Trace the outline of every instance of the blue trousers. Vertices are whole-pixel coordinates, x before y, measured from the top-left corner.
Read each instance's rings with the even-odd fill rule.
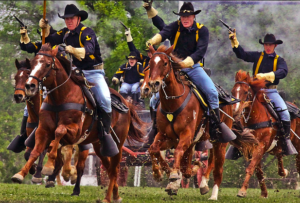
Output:
[[[157,93],[153,94],[150,100],[150,106],[155,112],[157,109],[156,110],[157,104],[160,100],[160,96],[158,91]]]
[[[219,102],[218,93],[214,84],[210,77],[207,75],[203,68],[201,68],[199,63],[197,63],[191,68],[182,69],[183,72],[187,73],[187,74],[191,80],[196,86],[198,89],[204,93],[208,101],[210,108],[213,109],[219,108]]]
[[[281,97],[278,92],[277,89],[264,89],[264,91],[268,97],[274,105],[275,109],[277,110],[280,117],[282,121],[290,121],[290,115],[287,109],[286,103],[285,102]]]
[[[131,93],[134,94],[139,93],[140,91],[139,82],[138,82],[131,84],[123,82],[121,87],[120,89],[120,93],[127,94]]]
[[[111,100],[110,93],[109,89],[104,77],[105,73],[104,70],[82,70],[86,78],[89,82],[94,83],[94,87],[91,88],[91,89],[95,96],[98,104],[105,112],[110,113],[112,112],[111,104]]]

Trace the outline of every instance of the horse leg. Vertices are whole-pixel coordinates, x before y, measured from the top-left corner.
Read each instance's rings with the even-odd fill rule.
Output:
[[[83,173],[84,172],[85,162],[89,154],[89,150],[85,150],[83,151],[79,151],[78,156],[78,161],[76,166],[77,172],[77,180],[75,186],[73,190],[72,196],[75,195],[79,196],[80,192],[80,184]],[[96,151],[101,151],[99,150],[95,150],[96,154],[98,152]],[[98,148],[93,148],[96,149],[100,149]]]
[[[283,161],[282,157],[283,157],[281,153],[280,153],[276,155],[278,162],[278,172],[279,176],[284,177],[286,177],[288,174],[288,170],[286,169],[284,169]]]
[[[58,150],[57,158],[56,159],[55,164],[55,168],[53,172],[53,174],[49,175],[45,185],[46,188],[55,187],[55,179],[58,175],[59,176],[60,171],[64,163],[63,162],[63,158],[61,152],[61,150]]]
[[[261,197],[267,198],[268,194],[266,185],[264,179],[263,172],[261,167],[261,163],[260,162],[257,166],[255,172],[256,170],[256,175],[258,179],[261,189]]]
[[[57,129],[55,131],[55,138],[51,143],[50,145],[51,149],[50,153],[48,155],[48,160],[46,164],[44,166],[42,170],[42,174],[44,175],[48,175],[48,176],[52,175],[55,167],[55,162],[57,155],[57,151],[59,147],[59,143],[62,137],[67,133],[67,129],[65,125],[59,125]],[[73,130],[76,131],[76,129]]]
[[[40,156],[39,157],[38,166],[37,164],[36,172],[32,178],[31,180],[32,182],[37,184],[38,183],[42,183],[42,177],[41,170],[42,172],[44,158],[47,152],[47,150],[44,150]]]
[[[36,134],[36,143],[34,149],[33,149],[27,162],[21,170],[21,171],[16,174],[11,178],[13,182],[19,183],[23,183],[22,182],[24,178],[28,173],[30,169],[39,156],[45,149],[50,140],[49,139],[48,132],[42,129],[37,129]],[[41,137],[43,137],[43,138],[42,142],[40,139],[37,139]]]
[[[200,186],[200,194],[203,195],[207,194],[209,191],[208,183],[209,179],[209,176],[211,172],[214,168],[214,158],[213,149],[209,149],[208,165],[205,172],[202,176],[201,178],[201,182],[199,188]]]
[[[217,200],[219,188],[222,181],[223,171],[223,165],[225,161],[225,159],[226,147],[228,143],[213,143],[213,149],[214,161],[214,165],[215,165],[213,173],[214,179],[214,184],[212,194],[209,200]]]
[[[30,154],[32,150],[32,148],[27,147],[26,150],[25,154],[24,152],[24,157],[26,161],[28,161]],[[34,163],[30,169],[29,172],[31,175],[34,175],[36,172],[37,165]]]
[[[259,145],[253,152],[251,161],[246,170],[246,176],[241,189],[239,191],[237,195],[239,197],[245,197],[247,193],[248,183],[250,179],[254,172],[255,167],[256,169],[257,164],[259,164],[265,152],[265,148],[264,143],[259,143]]]
[[[193,153],[193,146],[190,146],[185,152],[182,158],[181,163],[181,171],[183,175],[186,179],[188,179],[192,176],[191,161],[192,163]],[[195,175],[195,174],[196,173],[192,174]]]
[[[71,172],[71,161],[73,150],[73,145],[68,145],[61,147],[61,152],[63,159],[64,164],[62,170],[62,175],[65,181],[68,182],[70,178]]]

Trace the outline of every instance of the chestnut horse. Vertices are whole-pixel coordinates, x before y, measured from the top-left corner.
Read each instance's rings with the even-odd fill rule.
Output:
[[[255,80],[250,77],[249,73],[241,70],[236,73],[235,80],[235,84],[232,90],[232,95],[241,100],[241,102],[234,105],[234,117],[236,121],[240,121],[241,125],[247,128],[254,124],[270,121],[276,122],[276,120],[272,114],[268,112],[268,111],[262,102],[265,102],[264,93],[260,90],[265,87],[266,82],[263,80]],[[277,134],[277,125],[269,127],[264,127],[254,130],[254,134],[259,143],[257,147],[249,153],[253,155],[249,165],[246,170],[246,176],[242,187],[238,193],[238,197],[245,197],[247,193],[248,183],[250,178],[255,171],[260,184],[262,197],[267,197],[268,195],[266,186],[264,181],[263,172],[261,168],[261,160],[263,155],[267,152],[276,156],[278,160],[278,174],[283,177],[287,177],[288,171],[283,167],[282,152],[280,145],[275,146],[277,141],[278,140],[274,139]],[[291,139],[298,152],[297,158],[296,159],[298,172],[300,175],[300,140],[291,132]],[[298,118],[291,121],[291,129],[298,134],[300,133],[300,119]],[[250,157],[246,156],[247,160]]]
[[[118,193],[117,176],[119,169],[119,165],[122,154],[122,146],[128,134],[130,140],[142,141],[144,127],[143,123],[138,117],[132,106],[125,101],[116,91],[110,89],[111,92],[121,98],[122,102],[129,107],[129,111],[122,114],[113,109],[112,116],[112,126],[114,131],[112,133],[113,137],[119,148],[119,153],[112,158],[100,156],[100,145],[98,135],[98,123],[96,122],[92,126],[93,116],[91,113],[82,112],[88,109],[92,110],[92,105],[83,94],[80,85],[85,85],[86,83],[84,79],[75,75],[71,68],[70,62],[65,58],[60,56],[56,56],[58,51],[58,47],[52,50],[49,44],[44,44],[40,51],[31,62],[31,74],[25,85],[27,96],[33,96],[38,93],[39,82],[43,82],[43,84],[46,88],[54,91],[49,94],[43,102],[52,105],[61,105],[69,103],[75,103],[79,106],[80,105],[86,104],[86,108],[79,110],[72,109],[61,111],[56,114],[55,112],[41,109],[39,115],[39,125],[36,134],[36,144],[26,164],[19,173],[15,174],[12,179],[21,182],[28,173],[30,167],[44,149],[49,145],[51,150],[48,156],[48,164],[44,166],[43,170],[53,172],[59,144],[66,145],[74,144],[83,145],[92,143],[96,153],[109,173],[110,182],[104,202],[110,202],[113,193],[113,200],[119,202],[122,200]],[[80,191],[79,189],[81,177],[83,173],[85,157],[79,156],[77,167],[78,178],[72,195],[78,195]],[[134,123],[140,124],[139,128],[135,127]],[[73,79],[68,80],[69,76]]]
[[[24,102],[26,99],[26,104],[28,108],[28,115],[29,113],[28,121],[29,125],[26,129],[28,137],[34,129],[34,126],[30,125],[30,123],[36,123],[36,128],[38,123],[38,115],[40,108],[41,95],[37,94],[31,98],[27,98],[25,94],[25,82],[29,77],[30,71],[30,61],[27,59],[20,62],[16,58],[15,65],[18,71],[15,77],[15,89],[14,96],[16,103]],[[76,168],[71,165],[71,159],[73,152],[73,145],[67,145],[62,148],[63,153],[62,154],[63,156],[58,159],[59,165],[63,166],[62,171],[62,175],[65,181],[69,181],[71,178],[71,184],[74,184],[76,182],[77,176]],[[42,183],[42,175],[41,173],[43,165],[44,156],[47,154],[45,150],[40,156],[35,175],[31,178],[33,183]],[[26,162],[29,158],[30,154],[32,150],[31,148],[27,147],[26,156],[25,155]],[[46,187],[48,187],[47,184],[46,182]],[[60,166],[59,170],[62,168]],[[55,178],[57,174],[53,177]],[[31,169],[35,167],[33,166]]]
[[[158,133],[149,149],[152,161],[153,175],[156,180],[161,180],[162,175],[161,170],[165,171],[171,182],[169,184],[166,189],[169,194],[176,193],[180,185],[180,181],[183,173],[185,178],[190,178],[192,174],[191,165],[191,161],[195,144],[194,137],[198,127],[201,127],[200,132],[200,142],[209,139],[209,134],[202,131],[209,132],[207,120],[202,118],[207,116],[204,111],[195,95],[191,94],[189,100],[186,105],[178,115],[176,119],[169,113],[165,116],[159,109],[157,113]],[[160,96],[160,104],[159,108],[167,112],[175,112],[182,104],[190,93],[190,87],[177,80],[174,71],[176,69],[181,69],[180,60],[170,54],[173,50],[173,46],[168,49],[164,46],[160,46],[156,53],[150,45],[150,50],[153,55],[149,62],[150,66],[150,74],[149,83],[152,92],[159,92]],[[222,179],[223,167],[226,147],[228,143],[221,143],[217,142],[213,144],[213,153],[214,169],[213,173],[214,177],[214,185],[212,195],[210,199],[217,200],[218,192]],[[173,148],[175,148],[173,169],[171,169],[162,157],[159,151]],[[222,114],[220,119],[231,129],[233,122],[229,117]],[[222,110],[228,115],[232,115],[232,106],[223,106]],[[236,140],[243,141],[238,135]],[[201,184],[202,188],[208,185]]]

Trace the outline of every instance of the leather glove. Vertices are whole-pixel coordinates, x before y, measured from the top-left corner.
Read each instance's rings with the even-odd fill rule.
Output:
[[[20,32],[21,36],[20,41],[21,43],[28,44],[30,41],[30,39],[27,33],[27,29],[23,27],[20,29]]]
[[[151,9],[152,8],[152,4],[153,0],[149,1],[151,2],[146,1],[148,2],[144,2],[143,6],[147,11]]]
[[[157,45],[161,43],[162,39],[162,36],[160,34],[156,34],[153,38],[149,39],[146,43],[146,46],[149,47],[150,45],[154,46],[152,45]]]
[[[128,42],[132,42],[133,41],[133,37],[132,39],[130,28],[127,29],[129,30],[126,30],[124,34],[126,35],[127,41]]]
[[[189,56],[181,62],[179,62],[183,68],[192,68],[193,64],[194,66],[194,62],[193,59]]]
[[[139,86],[143,86],[142,85],[144,81],[144,79],[140,79]]]
[[[85,48],[75,48],[69,45],[67,47],[66,45],[65,51],[66,51],[71,54],[75,56],[73,57],[75,57],[80,61],[85,58]]]
[[[234,29],[233,32],[229,31],[229,40],[230,38],[232,48],[236,47],[234,48],[237,48],[239,45],[239,43],[236,36],[236,29]]]
[[[117,85],[119,83],[119,79],[115,77],[113,77],[112,80],[113,85]]]
[[[45,29],[45,37],[48,37],[50,33],[50,28],[52,27],[48,24],[48,20],[46,19],[45,21],[42,17],[42,20],[41,18],[39,22],[39,26],[41,29]],[[42,31],[41,33],[43,33]]]
[[[260,80],[260,79],[264,79],[272,83],[274,82],[275,78],[275,74],[272,70],[272,72],[266,73],[260,73],[256,75],[256,78]]]
[[[150,3],[144,2],[143,7],[146,9],[147,13],[149,19],[151,19],[157,15],[158,14],[157,10],[152,7],[152,4],[153,0],[152,0],[149,2]]]

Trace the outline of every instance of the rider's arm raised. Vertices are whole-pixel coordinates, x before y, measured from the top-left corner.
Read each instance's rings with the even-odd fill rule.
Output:
[[[250,52],[244,51],[244,50],[240,45],[236,48],[235,46],[233,49],[234,53],[236,54],[237,58],[241,59],[247,62],[257,62],[261,54],[261,52]]]

